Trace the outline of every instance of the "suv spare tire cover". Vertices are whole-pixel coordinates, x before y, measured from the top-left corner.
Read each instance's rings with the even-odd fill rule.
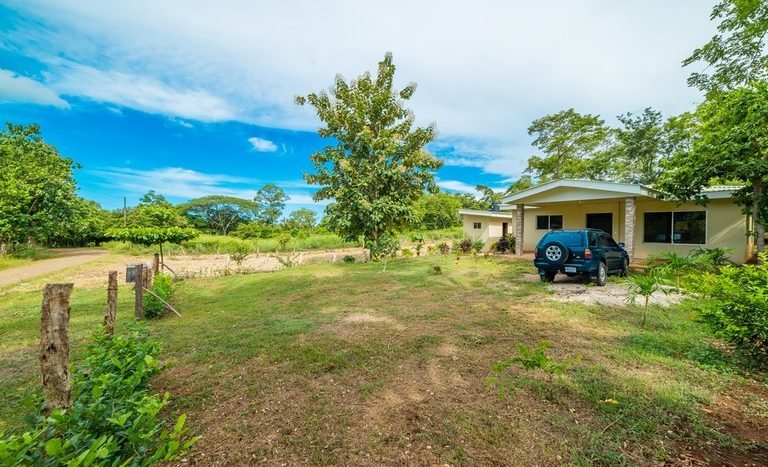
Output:
[[[557,241],[552,241],[544,245],[542,249],[543,251],[543,258],[549,263],[553,265],[559,265],[564,263],[568,260],[570,253],[569,249],[561,242]]]

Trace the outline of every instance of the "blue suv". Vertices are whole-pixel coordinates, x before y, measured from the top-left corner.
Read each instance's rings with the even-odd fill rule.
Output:
[[[626,275],[629,265],[629,256],[621,243],[617,244],[609,234],[601,230],[593,229],[582,229],[578,230],[553,230],[545,234],[536,246],[534,263],[543,282],[552,282],[559,271],[570,277],[580,275],[587,276],[596,284],[600,286],[605,285],[608,274],[614,274]]]

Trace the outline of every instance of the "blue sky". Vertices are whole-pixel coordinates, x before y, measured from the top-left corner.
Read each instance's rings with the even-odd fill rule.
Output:
[[[442,189],[469,193],[478,182],[500,188],[520,176],[528,157],[535,154],[525,129],[534,118],[570,107],[601,115],[612,123],[616,114],[652,106],[670,115],[691,109],[702,97],[686,86],[681,60],[713,34],[709,1],[698,0],[630,2],[552,0],[548,2],[443,1],[436,3],[341,1],[236,2],[135,1],[127,2],[12,0],[0,4],[0,119],[17,123],[40,122],[45,139],[82,165],[76,176],[83,195],[109,208],[120,207],[125,196],[132,205],[150,188],[178,201],[212,193],[249,197],[264,183],[277,183],[290,195],[289,210],[306,206],[322,210],[310,200],[314,189],[303,182],[302,174],[312,169],[308,155],[326,145],[314,132],[320,123],[309,109],[293,105],[294,96],[329,87],[338,72],[349,79],[371,69],[387,50],[393,52],[401,85],[415,80],[419,86],[411,104],[419,124],[436,123],[440,136],[429,148],[447,162],[437,176]]]

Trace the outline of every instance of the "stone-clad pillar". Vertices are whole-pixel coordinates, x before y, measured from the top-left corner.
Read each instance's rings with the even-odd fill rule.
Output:
[[[635,198],[625,198],[624,221],[624,247],[628,254],[631,262],[633,260],[636,219],[636,203]]]
[[[515,228],[516,250],[516,255],[520,256],[523,254],[524,238],[524,205],[520,204],[516,206]]]

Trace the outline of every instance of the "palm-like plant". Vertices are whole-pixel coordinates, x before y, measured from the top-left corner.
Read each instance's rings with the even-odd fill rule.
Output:
[[[675,279],[675,286],[678,291],[681,290],[681,278],[689,272],[698,268],[704,264],[706,260],[704,257],[695,255],[686,256],[678,254],[674,252],[662,252],[649,257],[650,270],[655,272],[659,275],[673,276]]]
[[[646,322],[650,297],[656,292],[659,291],[666,293],[665,284],[665,278],[663,273],[658,269],[652,269],[646,274],[635,274],[628,276],[627,280],[629,287],[629,295],[626,301],[634,305],[638,297],[643,297],[644,301],[642,327],[644,327]]]

